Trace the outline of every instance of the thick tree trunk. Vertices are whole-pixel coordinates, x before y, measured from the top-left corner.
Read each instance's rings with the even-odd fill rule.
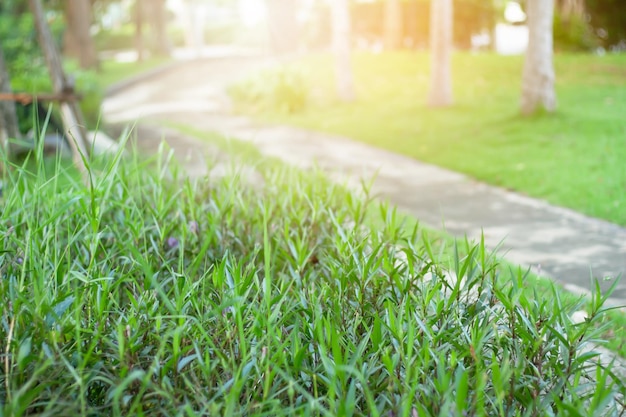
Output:
[[[337,91],[339,98],[344,101],[350,101],[354,99],[354,86],[351,62],[351,32],[350,13],[348,0],[333,0],[332,5],[333,50],[335,57],[335,71]]]
[[[452,0],[432,0],[431,7],[431,25],[430,32],[431,54],[431,86],[430,90],[429,103],[431,107],[443,107],[452,105],[453,101],[451,74],[451,59],[453,28],[453,11]]]
[[[553,30],[554,0],[528,0],[527,13],[529,32],[529,40],[525,60],[523,72],[521,110],[523,114],[529,115],[541,108],[550,112],[556,110],[556,99],[554,86],[555,78],[553,63]]]
[[[8,152],[8,139],[13,138],[15,139],[20,137],[19,127],[15,109],[15,105],[13,101],[0,101],[0,147],[3,152]],[[4,93],[8,93],[12,92],[11,88],[9,75],[5,63],[2,49],[0,44],[0,92]]]
[[[400,0],[386,0],[385,6],[384,25],[384,41],[385,49],[389,50],[393,50],[401,48],[402,44],[403,25],[402,10]]]
[[[78,58],[81,68],[88,69],[97,67],[98,61],[94,44],[90,33],[90,29],[92,20],[92,12],[90,0],[66,0],[64,9],[66,24],[66,28],[64,36],[64,51],[67,56]]]

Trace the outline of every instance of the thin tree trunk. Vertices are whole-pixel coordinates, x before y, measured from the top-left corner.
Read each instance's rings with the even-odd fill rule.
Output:
[[[198,56],[202,55],[202,53],[205,43],[205,27],[204,23],[205,19],[205,10],[203,6],[200,2],[202,0],[187,0],[186,5],[186,16],[188,20],[187,27],[185,31],[186,43],[188,47],[193,48]]]
[[[387,50],[392,50],[399,49],[402,45],[403,24],[402,13],[402,7],[400,0],[386,0],[385,6],[384,23],[384,45]]]
[[[60,55],[58,52],[49,27],[46,20],[41,0],[29,0],[29,4],[33,15],[39,41],[40,48],[42,49],[45,60],[48,67],[53,87],[56,93],[73,92],[73,86],[69,84],[63,70]],[[80,109],[76,102],[62,102],[60,105],[61,115],[65,129],[67,129],[69,136],[69,144],[72,150],[74,163],[81,173],[86,176],[87,170],[84,162],[82,158],[88,156],[87,150],[85,144],[86,130]]]
[[[523,114],[528,115],[533,113],[542,108],[550,113],[556,109],[556,98],[554,86],[555,78],[553,63],[553,32],[554,0],[528,0],[527,11],[529,34],[529,40],[525,60],[523,72],[521,110]]]
[[[337,91],[339,98],[344,101],[350,101],[354,99],[354,86],[351,62],[351,32],[350,13],[348,0],[333,0],[332,5],[333,50],[335,57],[335,71]]]
[[[135,14],[134,18],[135,22],[135,46],[137,54],[137,61],[141,62],[144,58],[144,50],[143,27],[144,16],[143,1],[141,0],[136,0],[135,7]]]
[[[88,69],[97,67],[98,61],[95,47],[91,36],[90,29],[92,18],[91,0],[65,0],[65,10],[66,28],[64,36],[64,46],[65,54],[78,59],[82,69]]]
[[[430,32],[431,54],[431,86],[430,90],[429,103],[431,107],[443,107],[453,105],[453,100],[451,74],[451,59],[453,24],[453,11],[452,0],[432,0],[431,7],[431,25]]]

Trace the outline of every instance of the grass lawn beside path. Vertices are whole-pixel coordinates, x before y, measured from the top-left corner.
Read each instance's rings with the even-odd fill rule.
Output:
[[[309,106],[304,112],[290,115],[278,112],[257,113],[256,117],[268,122],[283,123],[338,134],[467,174],[478,179],[626,226],[626,55],[556,55],[555,60],[559,108],[555,115],[542,114],[526,118],[518,115],[523,58],[481,54],[457,53],[453,58],[454,107],[434,111],[426,106],[429,84],[429,60],[427,54],[403,52],[375,54],[357,53],[353,60],[358,100],[350,104],[340,103],[335,99],[332,58],[325,55],[306,57],[295,64],[305,70],[312,91]]]
[[[99,74],[98,72],[98,82],[101,88],[105,89],[116,83],[140,74],[144,72],[152,70],[171,61],[171,58],[161,57],[150,57],[141,62],[120,62],[108,60],[101,62],[101,69]]]

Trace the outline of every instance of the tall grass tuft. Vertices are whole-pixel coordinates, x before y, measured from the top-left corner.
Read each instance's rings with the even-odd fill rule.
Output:
[[[259,164],[264,184],[253,186],[234,174],[221,179],[183,177],[165,153],[152,160],[114,158],[108,162],[91,165],[92,187],[85,187],[63,163],[14,166],[6,173],[4,194],[0,203],[0,400],[4,415],[77,415],[88,416],[165,415],[462,416],[618,415],[623,409],[624,383],[617,374],[596,365],[593,347],[600,332],[604,298],[596,293],[588,320],[576,325],[568,317],[579,305],[563,301],[557,292],[529,297],[523,289],[524,274],[519,270],[511,281],[502,285],[496,261],[481,244],[463,243],[449,264],[419,228],[407,229],[393,208],[347,192],[316,173],[304,173],[279,165]],[[365,211],[377,208],[381,221],[374,224]]]

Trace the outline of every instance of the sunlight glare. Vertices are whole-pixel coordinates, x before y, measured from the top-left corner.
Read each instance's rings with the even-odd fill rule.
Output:
[[[266,11],[265,6],[262,0],[239,0],[239,13],[241,17],[243,24],[247,27],[252,27],[258,25],[266,19]]]
[[[506,6],[504,14],[506,20],[510,23],[518,23],[526,21],[526,15],[521,6],[518,2],[514,1],[509,1]]]

